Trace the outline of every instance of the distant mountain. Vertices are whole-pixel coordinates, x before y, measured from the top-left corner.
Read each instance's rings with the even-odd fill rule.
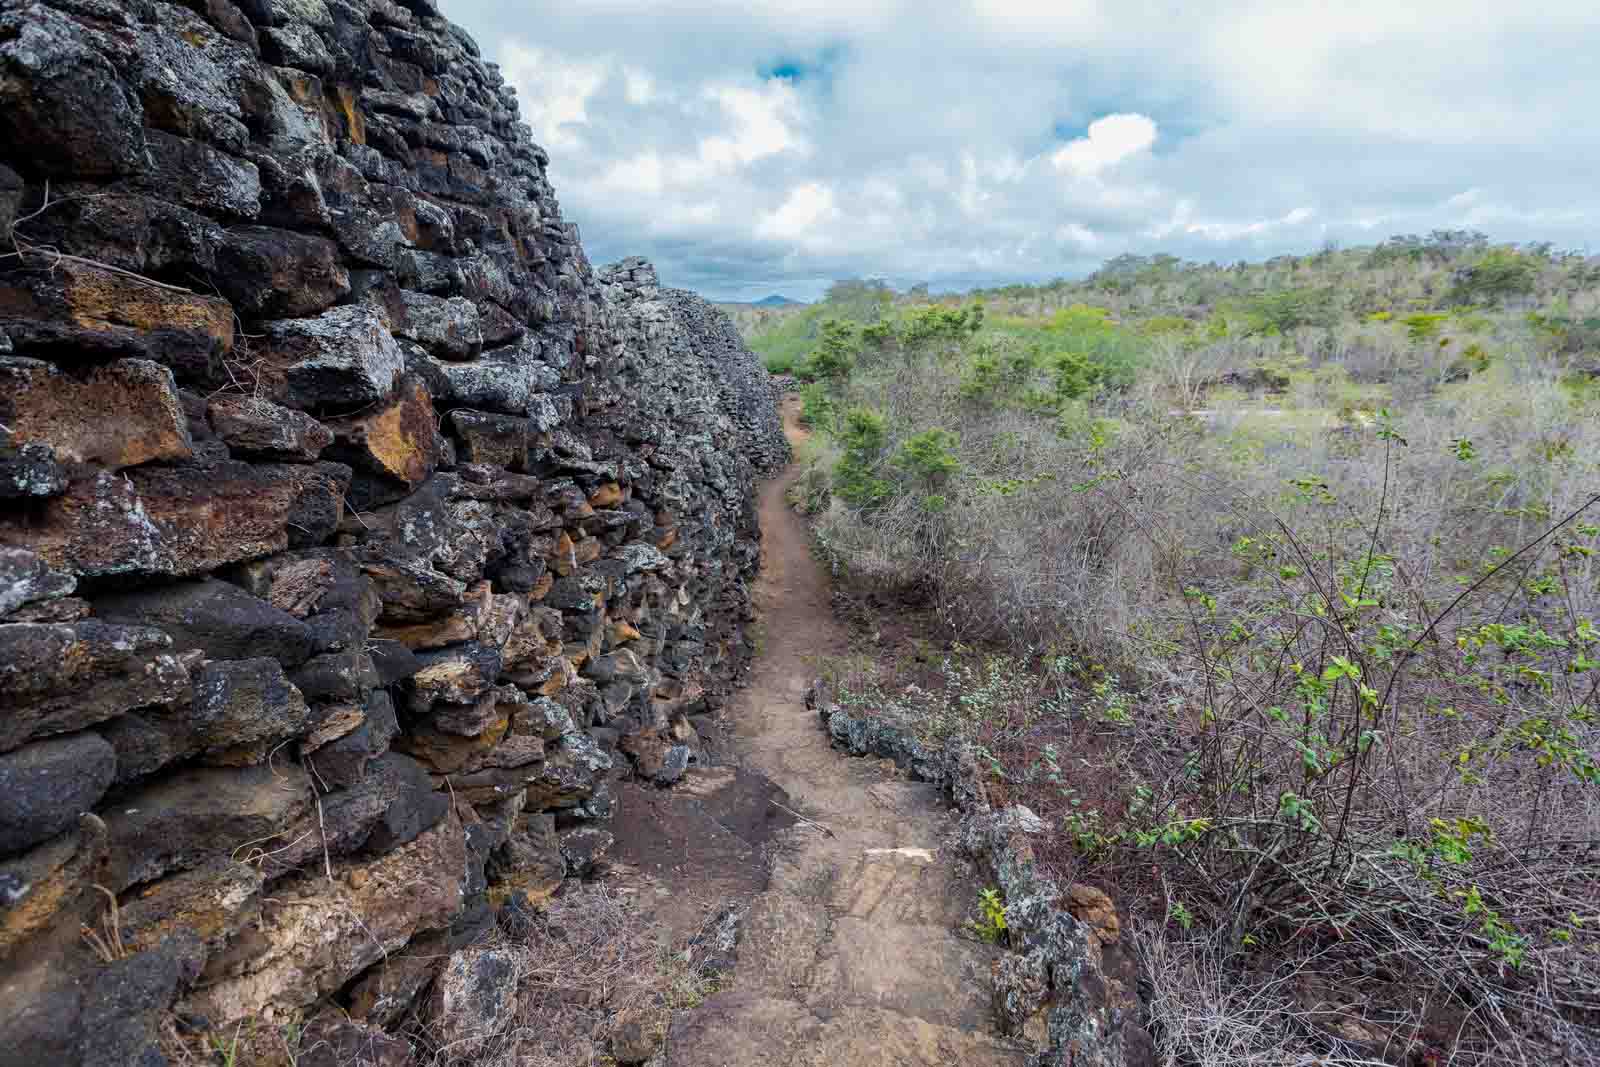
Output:
[[[752,302],[752,306],[759,307],[780,307],[797,305],[803,303],[777,294],[772,294],[758,301]]]

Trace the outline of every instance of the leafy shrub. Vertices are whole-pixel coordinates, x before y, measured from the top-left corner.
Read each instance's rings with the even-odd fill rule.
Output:
[[[844,452],[833,468],[833,494],[856,508],[867,508],[884,502],[893,493],[893,484],[878,473],[887,438],[887,421],[881,412],[865,407],[854,407],[844,414],[839,435]]]
[[[860,348],[860,330],[854,324],[836,319],[827,319],[822,323],[817,346],[798,369],[799,376],[808,381],[836,381],[848,375]]]

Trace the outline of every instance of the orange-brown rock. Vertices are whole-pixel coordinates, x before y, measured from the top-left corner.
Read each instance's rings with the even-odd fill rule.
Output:
[[[335,438],[335,443],[327,452],[328,458],[349,464],[357,471],[382,477],[409,489],[414,488],[431,476],[439,463],[441,448],[434,409],[429,392],[420,378],[407,376],[400,383],[393,398],[376,410],[345,418],[325,421]]]
[[[234,312],[226,301],[155,284],[124,273],[73,260],[62,260],[49,270],[19,271],[0,276],[0,323],[18,351],[72,364],[122,357],[144,358],[167,364],[182,374],[206,378],[221,373],[220,363],[234,348],[235,328]]]
[[[1111,898],[1102,890],[1083,884],[1072,884],[1067,891],[1067,909],[1074,917],[1090,926],[1104,944],[1116,943],[1120,938],[1120,921]]]
[[[612,648],[643,637],[642,633],[628,619],[616,619],[607,628],[607,642]]]
[[[262,875],[258,867],[223,857],[204,867],[186,871],[141,887],[120,907],[120,923],[125,943],[134,950],[153,948],[166,937],[186,932],[197,936],[208,951],[217,949],[232,935],[259,916]]]
[[[573,559],[576,564],[580,565],[592,562],[600,557],[603,547],[600,541],[592,536],[574,543],[573,552]]]
[[[435,729],[426,724],[420,726],[396,739],[394,747],[414,757],[436,773],[447,774],[480,769],[489,753],[498,745],[510,727],[510,716],[506,713],[499,713],[481,734],[470,737]]]
[[[0,909],[0,957],[8,956],[17,946],[63,922],[76,924],[81,903],[106,853],[106,827],[94,814],[79,815],[78,826],[0,865],[0,880],[8,886],[6,907]]]
[[[625,498],[624,492],[616,482],[608,482],[603,484],[588,495],[588,503],[594,508],[613,508],[624,502]]]
[[[577,567],[577,563],[574,552],[574,542],[564,529],[559,536],[554,551],[548,560],[551,570],[558,576],[565,577],[573,573]]]
[[[27,359],[0,359],[0,422],[10,429],[14,443],[40,442],[49,446],[58,462],[95,463],[114,470],[156,460],[183,460],[192,457],[193,447],[171,369],[146,360],[122,360],[97,368],[81,379],[68,375],[42,361]]]
[[[272,554],[291,545],[291,524],[310,534],[335,528],[342,509],[342,491],[330,467],[253,465],[228,459],[178,467],[147,466],[117,476],[107,472],[71,484],[65,493],[48,501],[36,516],[0,516],[0,543],[25,545],[56,568],[84,575],[144,574],[177,577],[203,573],[228,564]]]
[[[260,921],[233,940],[250,939],[228,970],[178,1003],[184,1011],[205,1016],[215,1024],[255,1017],[272,1004],[307,1004],[334,991],[370,965],[402,949],[417,933],[445,928],[461,908],[467,856],[461,820],[450,815],[408,843],[376,859],[334,866],[338,876],[363,868],[368,876],[359,889],[340,876],[329,882],[320,872],[299,876],[275,888],[270,901],[264,902]]]

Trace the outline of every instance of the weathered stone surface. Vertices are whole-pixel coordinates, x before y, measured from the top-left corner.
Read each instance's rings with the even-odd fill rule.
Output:
[[[525,343],[487,352],[467,362],[443,361],[428,357],[419,371],[432,381],[440,382],[438,399],[452,407],[465,407],[493,413],[533,417],[541,423],[540,430],[552,429],[558,413],[548,395],[561,387],[561,377],[558,371],[542,362],[537,342]]]
[[[390,743],[400,730],[390,697],[380,691],[370,696],[364,709],[362,722],[351,732],[302,755],[317,782],[329,788],[340,788],[352,785],[364,778],[373,760],[388,750]]]
[[[260,318],[290,318],[318,314],[350,292],[349,274],[340,263],[337,246],[327,239],[266,227],[246,226],[231,228],[217,253],[218,286],[240,313]]]
[[[66,471],[56,459],[49,446],[37,443],[12,445],[10,433],[0,431],[0,499],[18,499],[25,500],[53,496],[65,491],[69,483]]]
[[[32,938],[73,922],[106,851],[106,831],[102,820],[91,814],[78,815],[74,828],[21,855],[0,861],[0,955],[9,956],[12,951]]]
[[[260,765],[246,768],[186,770],[126,796],[105,815],[110,841],[106,883],[113,891],[223,859],[257,864],[270,852],[292,843],[285,833],[311,806],[311,790],[302,773]]]
[[[312,462],[334,441],[333,432],[309,415],[254,397],[224,394],[212,399],[208,406],[208,418],[213,429],[236,456]]]
[[[116,775],[114,785],[123,786],[137,781],[179,760],[193,757],[197,751],[195,740],[182,715],[183,708],[149,709],[125,713],[99,726],[97,731],[112,747],[116,754]]]
[[[274,893],[275,902],[265,903],[259,925],[249,933],[250,945],[213,983],[195,991],[179,1002],[183,1009],[219,1022],[253,1017],[272,1003],[306,1004],[335,990],[371,964],[402,949],[417,933],[445,928],[462,905],[462,886],[455,873],[466,870],[465,840],[460,821],[451,815],[416,839],[375,860],[338,866],[331,884],[319,874],[298,879]]]
[[[424,1013],[442,1042],[463,1052],[469,1052],[508,1028],[517,1009],[516,987],[517,961],[508,950],[492,948],[469,948],[452,953],[435,981]]]
[[[450,411],[449,419],[454,435],[462,444],[462,456],[467,462],[505,468],[514,472],[528,469],[530,449],[538,444],[539,434],[532,420],[510,416],[489,414],[463,409]]]
[[[311,713],[300,691],[290,683],[277,659],[258,658],[241,660],[209,662],[194,677],[194,695],[185,719],[205,762],[224,766],[243,766],[262,762],[281,742],[299,735],[306,726]]]
[[[421,934],[402,949],[376,964],[353,985],[349,999],[349,1013],[353,1019],[375,1025],[389,1025],[409,1011],[419,995],[441,969],[450,954],[447,936],[437,932]]]
[[[34,553],[25,549],[0,547],[0,618],[4,618],[26,605],[58,599],[72,593],[76,587],[76,580],[70,575],[52,570],[43,560]]]
[[[404,372],[405,358],[374,309],[360,305],[335,307],[312,319],[288,319],[264,323],[265,361],[282,380],[281,393],[287,403],[310,412],[342,413],[387,399]]]
[[[437,427],[437,420],[428,390],[420,378],[409,377],[401,381],[392,399],[378,410],[328,422],[337,442],[328,457],[349,464],[359,473],[379,478],[381,484],[364,495],[358,494],[356,505],[389,502],[370,498],[380,494],[396,499],[428,479],[438,466],[442,450]]]
[[[0,130],[7,145],[27,146],[34,165],[50,175],[77,178],[111,177],[136,170],[144,147],[142,111],[138,98],[119,77],[109,61],[87,43],[75,24],[62,14],[34,4],[27,10],[12,9],[0,17]]]
[[[324,701],[363,701],[368,693],[379,684],[375,666],[366,654],[358,650],[348,649],[324,653],[314,657],[294,672],[294,682],[309,699]]]
[[[150,283],[85,262],[70,260],[52,264],[49,270],[14,271],[0,276],[0,328],[20,351],[70,366],[125,356],[154,361],[173,367],[181,376],[211,378],[234,347],[234,311],[226,301]]]
[[[444,817],[449,808],[449,794],[436,791],[432,780],[419,763],[403,754],[390,752],[376,758],[368,766],[360,782],[341,793],[334,793],[324,799],[325,817],[335,836],[331,845],[338,854],[363,849],[370,852],[386,852],[415,839]]]
[[[59,834],[74,824],[80,813],[91,811],[115,778],[115,751],[94,733],[80,733],[66,737],[40,740],[0,756],[0,854],[22,851]]]
[[[405,1040],[385,1033],[380,1029],[347,1019],[340,1012],[328,1011],[319,1016],[306,1026],[301,1036],[300,1047],[306,1050],[297,1057],[294,1067],[346,1067],[351,1064],[360,1064],[364,1067],[411,1067],[416,1062],[411,1047]]]
[[[158,947],[106,963],[85,985],[82,1013],[73,1029],[74,1043],[71,1062],[86,1064],[158,1064],[163,1062],[161,1026],[168,1005],[172,1002],[185,975],[185,945],[177,938],[162,942]]]
[[[64,625],[28,624],[0,625],[0,752],[9,750],[33,738],[74,731],[111,718],[133,708],[173,702],[188,693],[189,671],[171,652],[170,637],[151,627],[110,625],[93,619]]]
[[[10,429],[13,441],[46,444],[59,462],[95,463],[114,470],[155,460],[181,460],[190,458],[194,451],[170,369],[144,360],[122,360],[97,368],[82,380],[67,376],[41,360],[0,358],[0,422]]]
[[[569,874],[578,877],[590,877],[595,873],[598,866],[615,841],[614,835],[597,827],[576,827],[561,834],[559,839],[560,849]]]
[[[442,298],[422,293],[406,291],[402,295],[403,314],[396,328],[396,333],[417,342],[434,355],[443,359],[468,360],[481,349],[483,339],[477,307],[463,297]]]
[[[162,628],[171,638],[175,652],[198,647],[211,659],[236,660],[267,656],[292,668],[309,657],[313,643],[310,629],[302,620],[228,582],[210,579],[177,583],[148,590],[100,597],[93,603],[98,617],[109,622],[141,622]]]
[[[198,868],[167,877],[137,890],[119,909],[120,928],[126,945],[136,950],[153,948],[172,935],[183,933],[195,936],[206,953],[220,949],[230,937],[259,916],[263,878],[258,866],[224,857]]]
[[[175,467],[146,466],[115,476],[105,472],[72,484],[64,494],[48,501],[36,519],[0,515],[0,544],[26,545],[55,567],[84,575],[139,575],[185,577],[279,551],[291,544],[290,523],[311,529],[310,523],[336,526],[339,495],[326,473],[309,467],[252,465],[228,459]]]
[[[220,151],[200,141],[178,136],[156,129],[146,130],[147,167],[140,182],[156,191],[174,194],[187,207],[233,219],[253,220],[260,213],[261,181],[255,164]]]
[[[413,712],[424,713],[437,703],[470,705],[496,684],[501,666],[498,650],[475,642],[469,642],[461,645],[417,654],[423,668],[411,677],[409,704]]]
[[[552,815],[534,814],[518,817],[507,840],[492,855],[487,866],[493,893],[508,899],[517,898],[526,905],[539,906],[563,885],[567,873],[566,860],[561,853]]]

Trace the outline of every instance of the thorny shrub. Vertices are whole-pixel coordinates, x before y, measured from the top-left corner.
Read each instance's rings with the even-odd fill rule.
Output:
[[[981,337],[967,346],[887,358],[864,348],[829,395],[836,411],[871,411],[870,434],[846,422],[817,457],[804,491],[822,553],[849,583],[926,597],[952,644],[941,686],[921,688],[862,674],[841,680],[844,703],[913,724],[927,737],[972,744],[1004,797],[1030,803],[1058,829],[1059,856],[1147,903],[1232,980],[1283,992],[1241,1062],[1269,1062],[1274,1049],[1428,1063],[1600,1063],[1600,769],[1600,630],[1600,424],[1593,396],[1572,392],[1530,353],[1478,366],[1465,381],[1417,398],[1402,416],[1354,409],[1262,423],[1243,410],[1200,424],[1127,394],[1084,400],[1051,392],[1048,366],[1001,356]],[[896,458],[935,431],[952,462],[941,462],[940,507]],[[1193,1023],[1155,1012],[1164,1042]],[[1000,650],[999,658],[959,654],[960,642]]]

